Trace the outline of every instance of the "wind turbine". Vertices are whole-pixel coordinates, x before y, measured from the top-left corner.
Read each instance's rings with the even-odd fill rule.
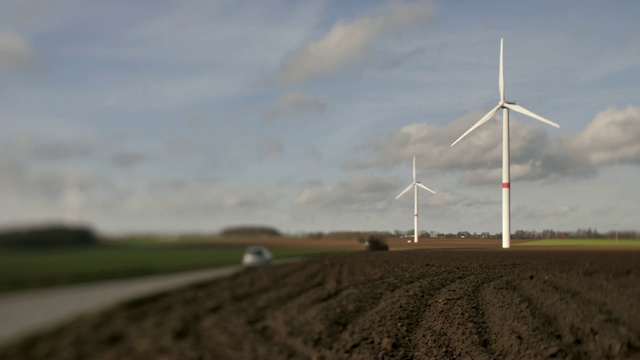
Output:
[[[499,75],[499,85],[500,99],[498,105],[491,110],[451,145],[452,147],[468,134],[489,120],[492,119],[499,109],[503,109],[503,161],[502,184],[502,222],[502,248],[510,248],[510,172],[509,149],[509,110],[513,110],[555,127],[559,129],[559,125],[518,105],[514,102],[505,101],[505,96],[503,66],[503,39],[501,39],[500,52]]]
[[[70,227],[77,226],[80,224],[80,215],[82,207],[84,203],[84,197],[77,184],[73,182],[69,182],[63,196],[65,215],[65,221],[66,225]]]
[[[423,185],[418,181],[417,182],[416,178],[415,155],[413,158],[413,182],[396,197],[396,200],[406,193],[413,187],[414,189],[414,243],[418,243],[418,233],[419,235],[418,228],[418,186],[430,192],[435,194],[435,192]],[[410,242],[410,240],[407,241]]]

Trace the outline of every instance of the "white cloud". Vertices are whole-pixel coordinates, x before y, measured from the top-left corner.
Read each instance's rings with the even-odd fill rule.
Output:
[[[312,185],[298,194],[294,201],[294,207],[301,211],[307,211],[323,213],[348,212],[368,211],[375,210],[379,211],[387,208],[393,199],[392,194],[397,191],[400,191],[398,181],[394,178],[377,176],[367,173],[354,175],[335,184],[335,186],[319,184]]]
[[[239,4],[232,1],[203,2],[198,0],[187,0],[177,3],[158,4],[151,9],[146,5],[135,3],[105,5],[96,3],[78,5],[81,10],[73,19],[65,19],[52,30],[83,29],[82,24],[91,24],[90,31],[78,31],[78,36],[56,38],[56,51],[67,67],[77,63],[96,64],[97,70],[85,75],[80,68],[77,73],[85,90],[78,94],[75,87],[56,88],[56,91],[72,91],[68,96],[77,105],[94,109],[119,111],[132,108],[151,111],[210,104],[215,105],[249,95],[256,96],[267,88],[281,64],[283,55],[291,52],[305,37],[308,29],[313,27],[324,5],[322,1],[293,3],[279,0],[265,2],[252,0]],[[67,81],[72,84],[79,79],[73,77]],[[40,96],[47,96],[48,92],[44,91]]]
[[[33,135],[29,133],[19,133],[9,137],[0,149],[3,152],[10,154],[10,158],[22,160],[31,159],[47,161],[63,161],[81,158],[85,158],[92,154],[94,148],[88,142],[83,139],[76,138],[58,139],[45,138],[41,135]]]
[[[583,131],[567,134],[550,139],[546,128],[533,121],[512,121],[510,134],[511,180],[533,180],[554,177],[590,177],[596,175],[601,167],[617,164],[640,164],[640,114],[640,107],[629,106],[624,109],[609,108],[598,114]],[[422,123],[407,125],[381,139],[369,140],[362,145],[363,149],[371,153],[365,160],[350,160],[345,163],[346,168],[351,169],[392,167],[416,154],[418,166],[441,171],[463,171],[462,183],[475,185],[500,182],[502,170],[502,134],[500,121],[492,120],[476,130],[454,147],[450,147],[450,143],[466,130],[478,117],[478,112],[473,112],[443,127],[437,127]]]
[[[242,199],[235,195],[228,195],[223,198],[222,202],[224,206],[230,208],[237,207],[243,204],[244,203],[246,203],[246,199]]]
[[[345,162],[345,167],[352,169],[374,167],[392,167],[415,155],[418,166],[442,171],[483,169],[501,166],[502,152],[502,147],[501,121],[491,120],[452,148],[451,143],[471,125],[482,116],[480,112],[472,112],[442,127],[419,123],[407,125],[395,131],[383,139],[372,139],[365,142],[362,146],[363,150],[372,153],[369,157],[362,161],[352,160]],[[547,133],[541,126],[527,122],[512,121],[511,126],[511,155],[514,163],[526,162],[540,155],[549,141]]]
[[[93,3],[93,6],[83,6],[87,3],[82,0],[61,0],[53,2],[38,0],[3,0],[0,15],[0,23],[10,29],[13,29],[22,34],[36,35],[43,34],[50,34],[62,27],[80,19],[84,20],[92,14],[100,15],[104,16],[104,12],[108,7],[103,8],[97,3]],[[90,24],[95,25],[95,21]]]
[[[278,204],[278,200],[271,194],[267,195],[258,191],[252,191],[236,192],[238,193],[227,194],[221,197],[217,196],[213,196],[210,200],[210,207],[225,211],[238,210],[259,209],[268,211]]]
[[[422,55],[426,53],[426,48],[422,47],[419,47],[412,50],[399,55],[391,59],[381,63],[380,67],[384,70],[394,68],[418,56]]]
[[[426,199],[427,206],[439,207],[451,205],[459,203],[462,201],[462,197],[458,194],[446,191],[442,191],[438,190],[435,194],[429,194]]]
[[[16,33],[8,31],[0,31],[0,70],[4,67],[9,68],[22,68],[28,66],[32,56],[32,50],[27,40],[23,37]]]
[[[76,158],[89,156],[92,152],[91,146],[87,143],[79,140],[74,141],[59,142],[45,142],[38,144],[32,150],[32,155],[39,159],[52,161],[57,160],[66,160]]]
[[[198,115],[191,115],[185,118],[185,124],[192,127],[200,127],[204,125],[210,121],[208,117],[201,114],[196,114]]]
[[[563,215],[575,210],[572,207],[565,205],[562,206],[559,206],[557,209],[557,213]]]
[[[120,167],[126,168],[141,164],[149,160],[151,156],[148,153],[139,151],[123,151],[117,151],[112,154],[110,158],[112,163]]]
[[[583,132],[567,137],[567,146],[572,153],[582,154],[591,165],[597,166],[621,163],[631,163],[640,164],[640,121],[640,107],[630,105],[621,110],[611,107],[599,113]]]
[[[351,62],[367,54],[375,41],[397,30],[422,22],[431,21],[435,12],[435,4],[429,0],[407,3],[399,0],[391,2],[374,14],[366,15],[355,19],[349,22],[338,21],[324,37],[316,41],[311,41],[300,49],[285,63],[279,79],[284,83],[294,84],[303,82],[309,79],[332,73],[341,69]]]
[[[71,182],[79,189],[88,201],[96,194],[107,194],[106,198],[113,198],[115,194],[112,181],[107,177],[87,167],[67,166],[40,164],[35,164],[27,158],[28,152],[22,154],[5,145],[0,151],[0,196],[2,197],[4,206],[0,207],[0,225],[9,225],[19,223],[30,223],[61,220],[64,214],[64,202],[59,201],[65,196],[65,190]]]
[[[257,152],[258,158],[264,160],[276,155],[284,153],[284,145],[278,139],[272,138],[262,138],[257,140]]]
[[[264,119],[271,119],[283,116],[304,116],[305,113],[310,111],[318,113],[323,113],[327,106],[327,103],[313,96],[299,93],[289,93],[280,97],[276,105],[264,113]]]
[[[610,107],[596,115],[583,131],[562,136],[555,139],[546,150],[541,160],[539,177],[546,177],[550,176],[593,177],[604,167],[619,164],[640,165],[640,144],[637,140],[640,136],[640,107],[630,105],[620,110],[614,107]]]

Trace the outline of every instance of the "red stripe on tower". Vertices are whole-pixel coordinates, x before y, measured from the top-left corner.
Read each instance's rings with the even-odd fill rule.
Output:
[[[510,188],[510,183],[506,182],[508,183],[502,183],[502,188]]]
[[[418,214],[414,214],[415,217],[418,217]]]

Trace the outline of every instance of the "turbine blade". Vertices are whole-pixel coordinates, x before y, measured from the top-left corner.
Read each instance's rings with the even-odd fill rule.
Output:
[[[503,62],[504,64],[503,55],[503,39],[501,39],[500,51],[500,55],[499,76],[499,84],[500,98],[503,103],[505,101],[504,84],[504,69]]]
[[[420,183],[416,183],[416,185],[426,190],[431,192],[431,193],[435,194],[435,191],[432,190],[428,188]]]
[[[559,128],[559,125],[554,122],[534,113],[517,104],[508,104],[509,103],[505,104],[505,106],[510,109],[538,120],[544,123],[548,124],[557,128]]]
[[[415,160],[415,156],[413,156],[413,180],[415,183],[416,179],[416,171]]]
[[[407,192],[413,187],[415,183],[411,183],[408,187],[399,194],[395,199],[398,199],[399,198]]]
[[[493,117],[500,107],[501,103],[498,104],[498,105],[489,112],[474,125],[455,141],[451,146],[453,146],[468,134],[486,122]]]

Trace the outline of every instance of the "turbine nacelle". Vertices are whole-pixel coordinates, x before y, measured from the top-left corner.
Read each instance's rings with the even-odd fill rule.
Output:
[[[552,126],[559,128],[559,125],[552,121],[530,111],[514,102],[506,101],[505,98],[503,54],[503,39],[501,39],[500,52],[499,81],[499,87],[500,99],[498,105],[490,111],[467,131],[454,142],[450,145],[453,146],[468,134],[489,120],[493,118],[496,113],[499,109],[509,109],[530,117]]]
[[[422,184],[422,183],[418,181],[414,181],[398,195],[397,195],[395,199],[399,199],[400,197],[410,190],[415,187],[419,187],[424,189],[434,194],[436,192],[423,185]]]

